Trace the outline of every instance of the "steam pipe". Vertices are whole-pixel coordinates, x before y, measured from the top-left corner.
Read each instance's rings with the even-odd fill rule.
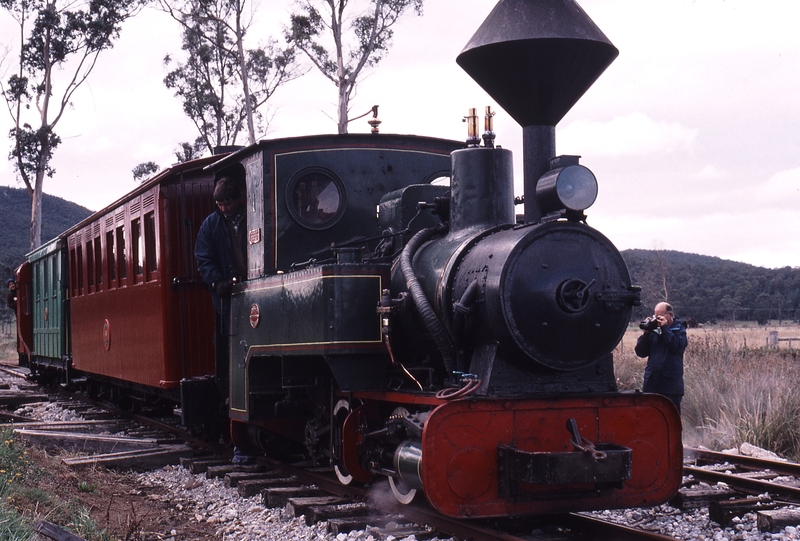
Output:
[[[460,300],[453,304],[454,311],[452,327],[454,336],[458,346],[463,346],[464,339],[463,334],[467,317],[472,311],[472,306],[476,299],[480,290],[480,284],[478,280],[473,280],[463,293]],[[457,369],[462,372],[468,371],[464,357],[462,347],[458,347],[456,361]]]
[[[419,283],[412,264],[414,255],[421,246],[435,235],[441,233],[446,230],[441,226],[421,230],[413,236],[403,249],[400,260],[401,271],[407,287],[416,307],[428,330],[431,334],[443,358],[444,364],[448,374],[455,369],[455,349],[447,333],[429,302]]]

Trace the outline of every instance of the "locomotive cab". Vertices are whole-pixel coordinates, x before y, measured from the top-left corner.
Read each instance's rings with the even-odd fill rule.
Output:
[[[262,435],[245,438],[266,446],[263,434],[279,434],[314,447],[319,443],[306,435],[316,425],[328,425],[324,418],[313,423],[296,422],[309,414],[330,415],[330,392],[321,390],[333,385],[342,391],[385,389],[391,378],[391,364],[384,347],[380,319],[376,309],[384,289],[388,288],[392,260],[405,232],[380,229],[375,213],[384,195],[418,184],[440,193],[447,188],[429,186],[432,180],[449,175],[450,153],[464,143],[432,138],[381,134],[341,136],[317,136],[263,141],[233,154],[210,167],[220,173],[238,163],[244,171],[247,185],[248,279],[235,288],[231,299],[230,356],[230,414],[232,419],[261,426]]]
[[[383,134],[351,134],[347,135],[327,135],[265,140],[227,156],[208,167],[218,176],[234,168],[243,171],[247,189],[248,257],[248,280],[332,261],[336,258],[332,245],[340,252],[349,247],[374,246],[381,233],[377,228],[376,209],[383,195],[413,184],[427,184],[436,179],[450,174],[450,152],[464,146],[461,142],[432,138]]]

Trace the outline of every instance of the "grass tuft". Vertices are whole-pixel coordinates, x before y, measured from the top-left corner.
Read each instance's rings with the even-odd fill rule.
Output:
[[[88,541],[112,541],[113,538],[109,536],[107,531],[98,527],[96,523],[93,519],[89,511],[78,503],[74,502],[70,509],[70,522],[66,527],[71,530]]]
[[[77,487],[79,491],[89,493],[94,492],[97,487],[97,485],[92,483],[83,482],[79,482],[81,483],[78,483]]]

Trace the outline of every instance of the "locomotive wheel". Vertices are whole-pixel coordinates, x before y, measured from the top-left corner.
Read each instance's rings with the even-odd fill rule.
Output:
[[[409,488],[402,480],[396,479],[393,477],[388,477],[389,483],[394,496],[398,502],[404,505],[410,504],[415,498],[417,493],[417,489]]]
[[[342,399],[337,402],[333,409],[332,422],[332,453],[333,468],[337,478],[341,484],[346,486],[352,484],[354,480],[344,466],[342,458],[342,452],[343,440],[342,429],[345,420],[351,411],[350,403],[346,400]]]

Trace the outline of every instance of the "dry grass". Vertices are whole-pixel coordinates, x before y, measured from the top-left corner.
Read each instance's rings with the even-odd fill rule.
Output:
[[[0,360],[13,360],[17,359],[15,335],[9,334],[2,334],[0,337]]]
[[[777,329],[780,337],[800,337],[800,326],[763,327],[751,326],[711,327],[688,330],[689,344],[685,356],[685,373],[686,393],[682,403],[684,442],[688,445],[702,445],[714,449],[732,448],[746,442],[772,451],[791,459],[800,460],[800,394],[797,389],[800,379],[800,343],[795,341],[790,349],[785,341],[778,349],[765,347],[769,331]],[[615,371],[621,389],[640,388],[646,359],[637,359],[632,349],[640,332],[637,328],[630,328],[615,354]]]

